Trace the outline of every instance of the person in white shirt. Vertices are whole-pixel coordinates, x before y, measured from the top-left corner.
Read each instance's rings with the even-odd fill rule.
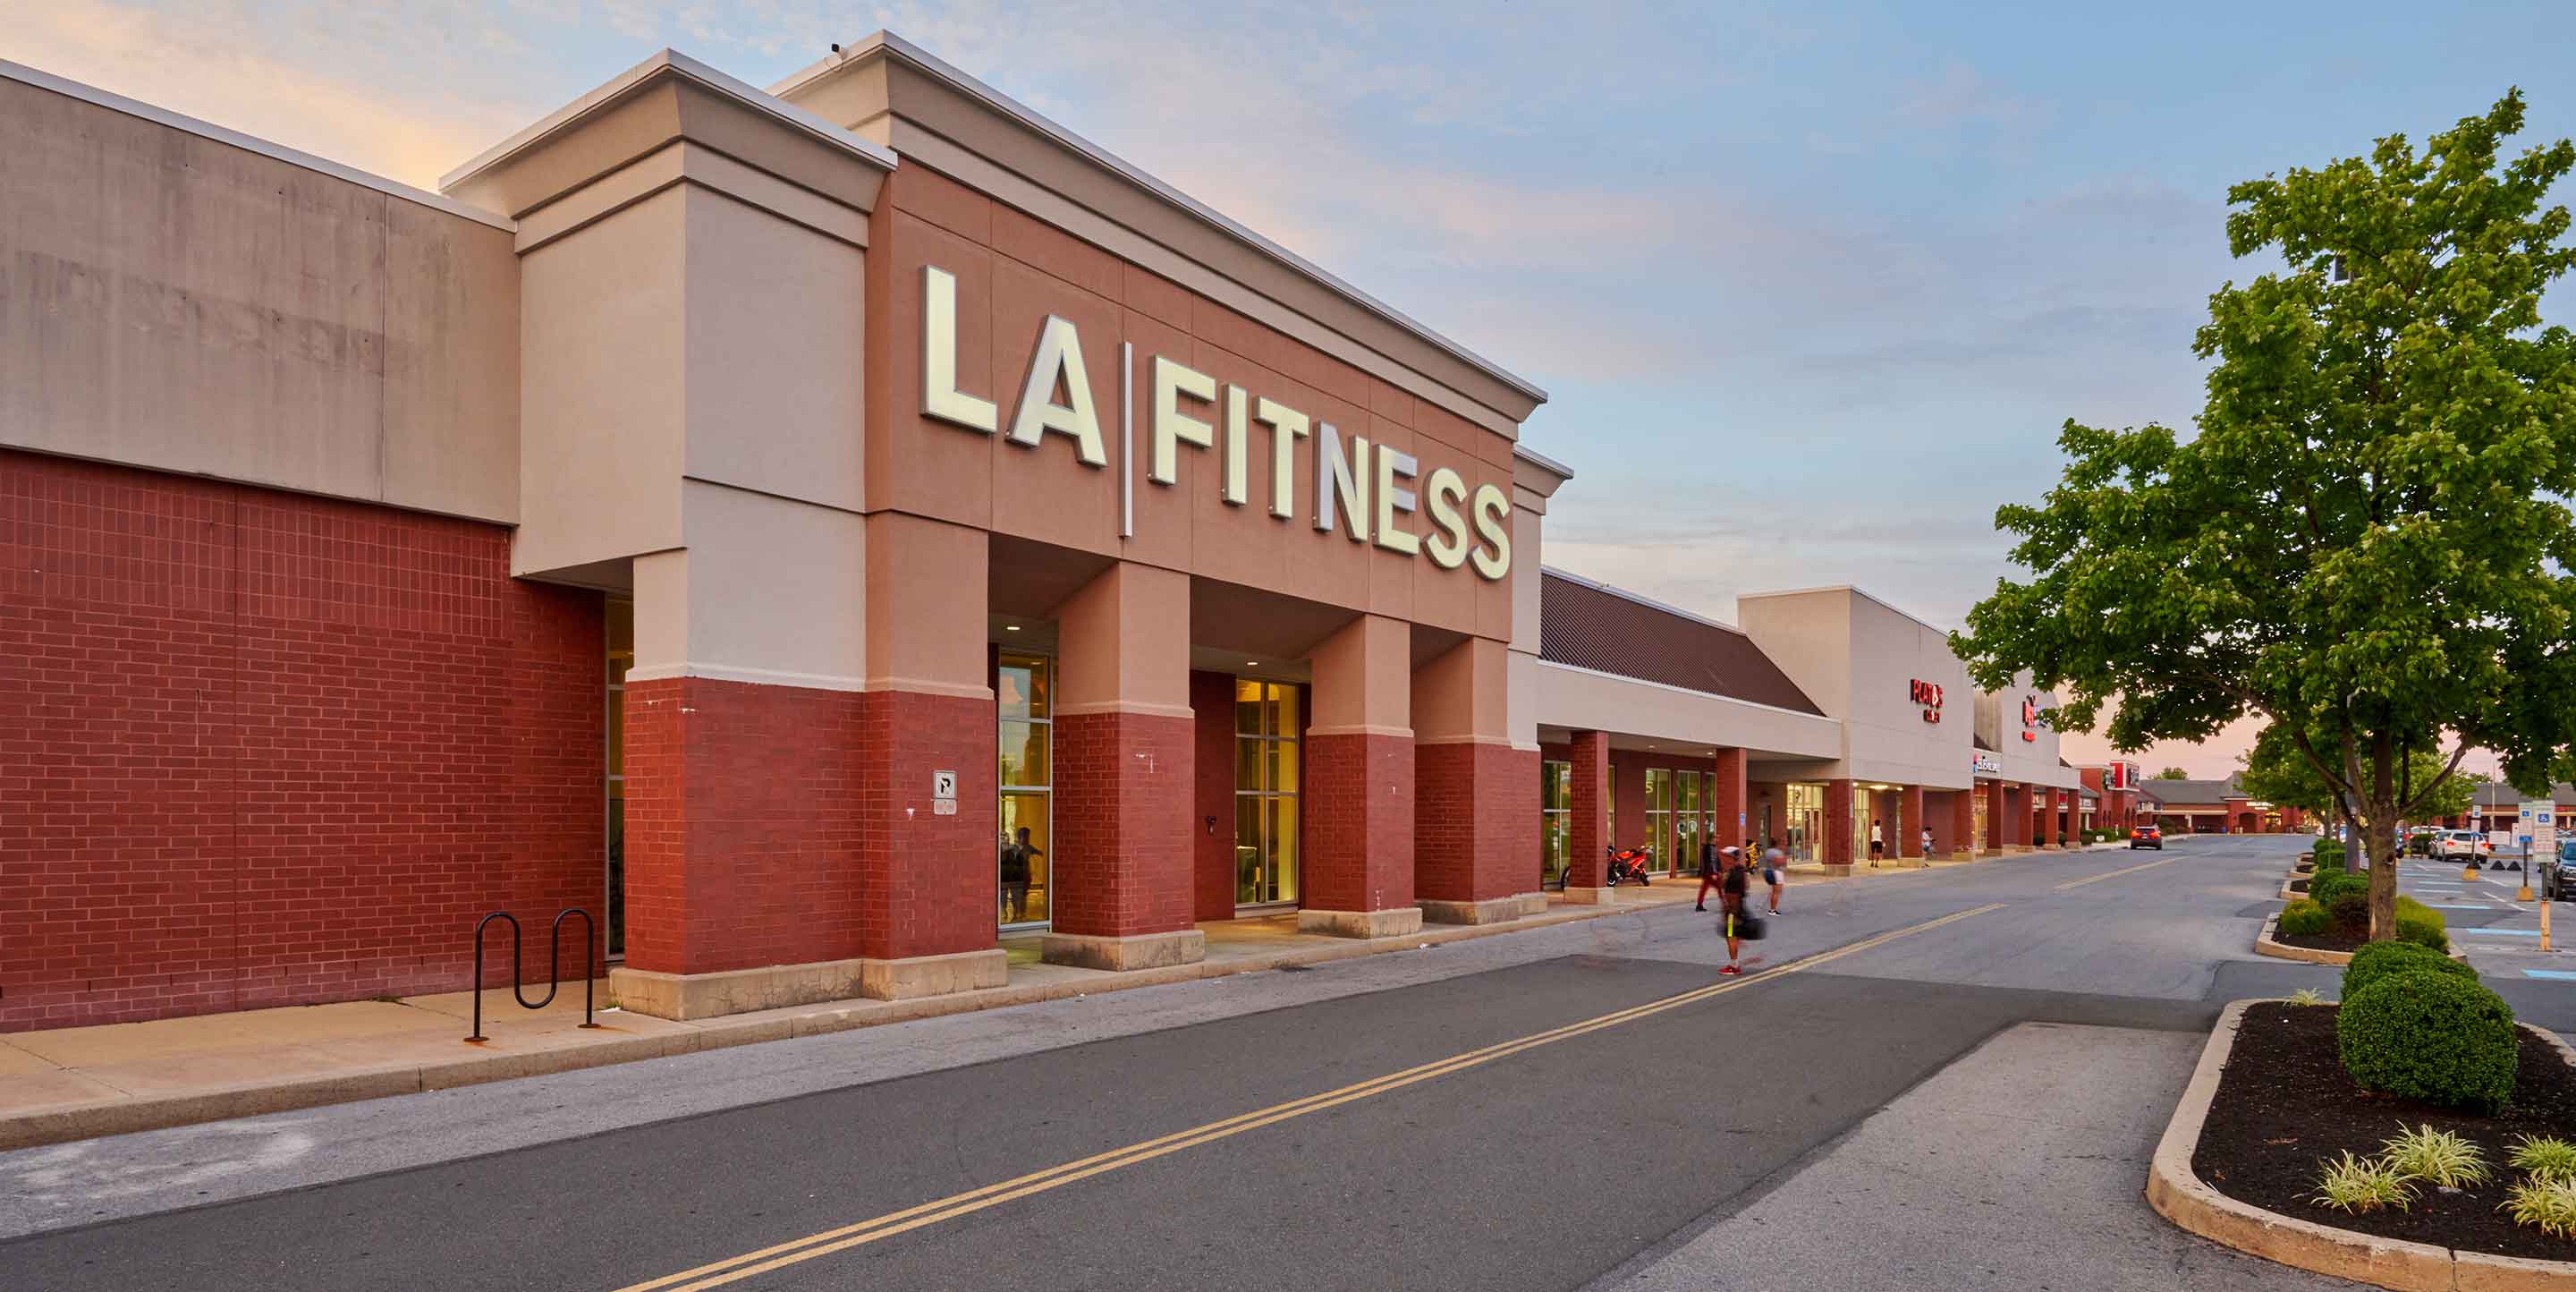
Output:
[[[1884,856],[1883,822],[1874,818],[1869,833],[1869,856],[1875,866]]]
[[[1920,831],[1921,857],[1928,861],[1932,856],[1934,844],[1933,833],[1926,827]]]

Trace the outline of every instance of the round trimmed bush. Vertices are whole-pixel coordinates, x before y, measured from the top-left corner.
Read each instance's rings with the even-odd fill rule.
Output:
[[[2420,944],[2407,941],[2372,942],[2356,949],[2342,976],[2341,997],[2350,999],[2366,986],[2390,975],[2419,969],[2452,974],[2474,982],[2478,980],[2477,972],[2468,965]]]
[[[2436,952],[2448,953],[2446,922],[2440,913],[2429,908],[2412,898],[2401,894],[2397,897],[2394,915],[2395,937],[2401,942],[2419,945]]]
[[[2475,981],[2428,968],[2412,968],[2379,977],[2344,998],[2337,1016],[2338,1051],[2345,1070],[2364,1088],[2441,1105],[2494,1112],[2510,1101],[2518,1062],[2519,1040],[2511,1009],[2499,996]]]
[[[2313,900],[2301,899],[2290,903],[2284,907],[2276,923],[2276,934],[2291,936],[2310,936],[2324,933],[2331,922],[2325,908]]]
[[[2368,936],[2370,919],[2368,894],[2352,891],[2347,888],[2337,888],[2332,897],[2323,902],[2334,930],[2340,936],[2356,939]]]
[[[2337,870],[2320,869],[2310,877],[2309,894],[2322,905],[2329,906],[2339,897],[2347,893],[2361,894],[2366,903],[2368,891],[2367,876],[2355,875]]]

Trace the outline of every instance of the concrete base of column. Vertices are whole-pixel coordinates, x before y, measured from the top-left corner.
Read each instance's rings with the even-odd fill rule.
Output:
[[[1419,933],[1425,914],[1418,905],[1377,911],[1339,911],[1302,908],[1298,914],[1298,928],[1301,933],[1314,933],[1353,938],[1376,938],[1404,936]]]
[[[1824,863],[1823,869],[1827,877],[1847,877],[1851,875],[1854,868],[1851,863]]]
[[[620,1008],[636,1013],[682,1021],[858,997],[892,1000],[1003,986],[1007,975],[1007,955],[998,949],[891,960],[851,959],[693,974],[677,974],[618,966],[609,970],[609,989]]]
[[[1205,957],[1205,934],[1198,929],[1160,933],[1118,936],[1049,933],[1042,939],[1041,958],[1049,963],[1113,971],[1138,970],[1201,962]]]
[[[1499,923],[1543,913],[1547,904],[1544,893],[1532,892],[1505,897],[1475,901],[1454,901],[1418,898],[1418,907],[1425,922],[1467,925]]]
[[[1649,900],[1653,892],[1652,888],[1643,886],[1589,887],[1569,885],[1562,891],[1569,904],[1598,905]],[[1681,882],[1696,883],[1695,879]]]
[[[1007,982],[1008,956],[1000,947],[977,951],[892,959],[864,960],[859,994],[872,999],[897,1000],[1000,987]]]

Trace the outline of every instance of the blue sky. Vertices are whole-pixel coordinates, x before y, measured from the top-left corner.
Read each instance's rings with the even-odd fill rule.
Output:
[[[2420,138],[2521,84],[2532,97],[2530,139],[2576,135],[2576,6],[2561,4],[1424,4],[1274,3],[669,4],[646,0],[433,4],[47,0],[0,32],[0,55],[419,184],[667,44],[763,85],[880,26],[901,33],[1551,391],[1526,438],[1579,473],[1548,518],[1548,561],[1726,619],[1736,591],[1853,582],[1947,627],[2006,569],[1992,511],[2053,482],[2059,421],[2190,424],[2202,377],[2188,343],[2213,288],[2266,267],[2227,258],[2221,225],[2228,183],[2361,151],[2390,130]],[[2146,755],[2221,775],[2240,744]]]

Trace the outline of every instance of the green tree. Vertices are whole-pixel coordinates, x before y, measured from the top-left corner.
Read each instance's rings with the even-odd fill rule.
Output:
[[[2371,936],[2393,936],[2394,827],[2440,792],[2468,746],[2495,750],[2513,784],[2544,785],[2575,724],[2576,532],[2564,501],[2576,486],[2576,336],[2539,322],[2543,291],[2571,268],[2566,208],[2542,204],[2576,157],[2564,139],[2499,162],[2500,145],[2525,119],[2519,91],[2414,149],[2402,135],[2380,139],[2372,154],[2232,186],[2226,228],[2233,254],[2276,253],[2279,269],[2217,290],[2193,348],[2212,364],[2197,436],[2185,442],[2162,425],[2115,431],[2065,423],[2063,480],[2039,503],[1998,509],[2028,582],[2002,579],[1953,642],[1981,686],[2002,687],[2021,669],[2062,694],[2066,729],[2086,729],[2116,693],[2108,737],[2126,751],[2159,739],[2203,740],[2248,712],[2273,720],[2323,781],[2348,802],[2371,861]],[[2447,733],[2455,740],[2436,775],[2409,781],[2399,751],[2431,747]]]
[[[2361,838],[2360,824],[2337,785],[2330,782],[2300,748],[2289,729],[2276,722],[2266,726],[2247,755],[2240,756],[2240,786],[2250,797],[2300,808],[2351,827],[2353,838]],[[2485,776],[2454,771],[2445,776],[2445,761],[2433,746],[2425,745],[2408,750],[2395,775],[2399,800],[2410,803],[2408,821],[2417,822],[2466,812]],[[2337,734],[2311,731],[2307,736],[2311,747],[2335,749],[2339,754],[2342,742]],[[2366,764],[2361,771],[2365,782],[2376,778],[2376,766]],[[2418,784],[2431,787],[2429,793],[2416,794]]]
[[[2188,780],[2189,776],[2185,769],[2177,766],[2168,766],[2157,773],[2149,779],[2164,780]]]

